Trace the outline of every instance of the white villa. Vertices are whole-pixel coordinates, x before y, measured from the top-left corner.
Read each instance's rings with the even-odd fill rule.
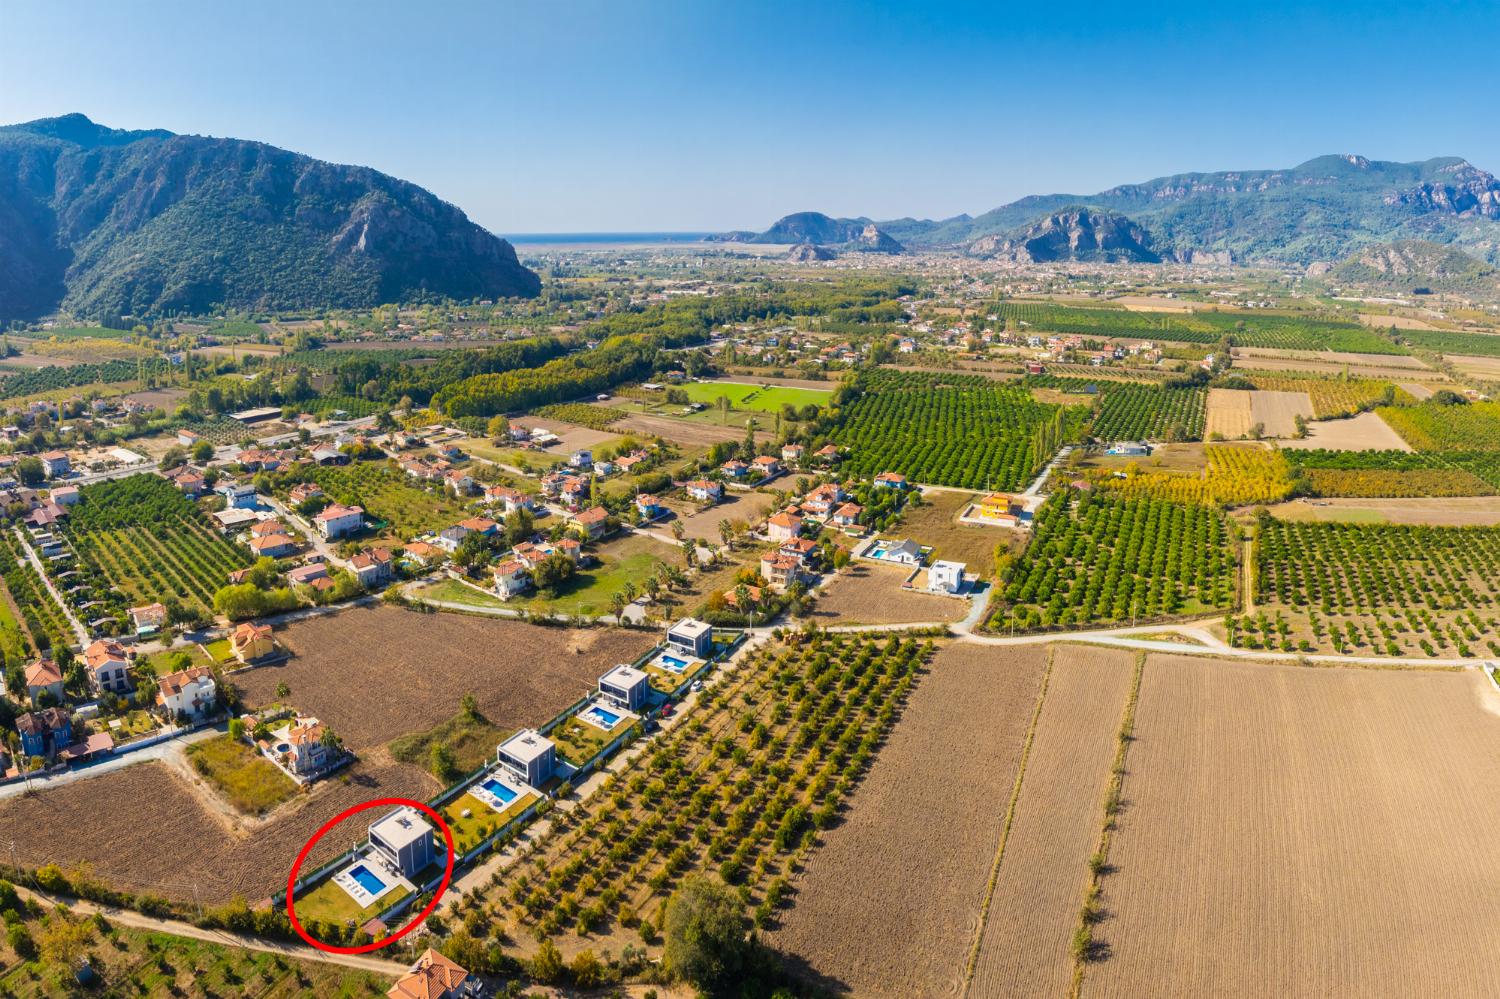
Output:
[[[956,594],[962,587],[966,564],[954,561],[938,560],[930,567],[928,575],[928,589],[934,592]]]

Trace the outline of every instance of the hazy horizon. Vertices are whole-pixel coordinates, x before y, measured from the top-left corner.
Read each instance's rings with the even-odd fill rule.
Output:
[[[1087,193],[1174,173],[1289,167],[1330,152],[1401,162],[1460,155],[1486,170],[1500,170],[1500,135],[1476,118],[1472,104],[1494,89],[1487,48],[1500,25],[1500,9],[1480,3],[1373,5],[1321,2],[1206,12],[1199,6],[1071,3],[1041,11],[955,3],[891,11],[872,5],[753,4],[722,10],[683,4],[581,4],[562,19],[549,4],[459,5],[426,14],[386,1],[361,6],[268,4],[221,10],[174,0],[141,10],[99,2],[66,5],[10,0],[0,8],[0,29],[12,44],[0,67],[0,121],[12,123],[78,111],[105,125],[254,139],[336,162],[362,164],[427,187],[497,234],[700,232],[762,228],[789,212],[812,210],[838,216],[942,218],[980,213],[1028,194]],[[1414,59],[1410,41],[1445,25],[1443,59]]]

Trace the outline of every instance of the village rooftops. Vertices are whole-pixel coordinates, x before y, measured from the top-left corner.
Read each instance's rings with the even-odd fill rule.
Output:
[[[397,980],[386,993],[390,999],[457,999],[471,976],[464,968],[430,947],[412,964],[408,973]]]
[[[43,687],[64,682],[61,670],[55,661],[48,659],[42,659],[29,664],[25,669],[25,682],[28,687]]]

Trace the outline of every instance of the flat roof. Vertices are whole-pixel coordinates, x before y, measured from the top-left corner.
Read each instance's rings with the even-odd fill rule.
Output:
[[[711,624],[691,618],[687,618],[678,622],[671,627],[668,634],[680,634],[687,637],[696,637],[711,632]]]
[[[644,682],[650,682],[646,672],[625,664],[621,664],[616,666],[600,678],[600,683],[612,683],[628,688]]]
[[[229,415],[232,419],[242,422],[253,422],[265,420],[280,416],[281,407],[262,407],[236,412]]]
[[[514,735],[499,746],[499,752],[525,763],[529,763],[542,757],[553,748],[552,742],[531,729],[524,729]]]
[[[933,563],[931,569],[944,568],[954,568],[961,572],[966,569],[966,563],[948,560],[938,560]]]
[[[385,816],[370,827],[370,834],[377,837],[384,843],[398,851],[406,846],[419,841],[425,836],[430,838],[433,833],[433,827],[415,810],[409,807],[403,807]]]

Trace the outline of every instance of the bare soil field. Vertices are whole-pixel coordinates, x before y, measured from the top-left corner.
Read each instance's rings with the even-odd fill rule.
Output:
[[[698,446],[707,446],[726,441],[742,441],[745,436],[744,429],[641,413],[632,413],[610,425],[616,433],[632,433],[660,437],[679,444]],[[770,432],[766,430],[757,430],[757,440],[770,439]]]
[[[996,547],[1001,544],[1017,550],[1026,540],[1026,531],[959,524],[958,517],[980,494],[943,490],[928,490],[923,492],[921,506],[908,506],[896,531],[934,549],[931,558],[965,562],[969,572],[988,578],[993,576]]]
[[[950,645],[938,654],[929,673],[920,681],[869,773],[856,790],[841,823],[824,834],[823,842],[796,883],[794,904],[769,940],[835,993],[883,997],[930,997],[958,995],[1028,727],[1032,718],[1047,650],[1039,646],[1009,648]]]
[[[29,868],[53,862],[67,870],[83,867],[99,879],[121,890],[157,895],[182,902],[222,903],[237,895],[252,902],[284,890],[286,875],[301,846],[323,822],[354,804],[381,796],[429,797],[438,790],[438,783],[418,768],[385,760],[360,761],[341,778],[324,781],[310,794],[287,806],[290,810],[250,833],[228,825],[183,779],[162,763],[149,762],[0,803],[0,837],[14,841],[20,863]],[[328,837],[308,860],[312,866],[331,860],[348,845]]]
[[[1500,379],[1500,358],[1462,355],[1445,355],[1445,359],[1453,363],[1463,374],[1484,379]]]
[[[1301,439],[1289,439],[1279,442],[1284,449],[1314,449],[1321,448],[1356,451],[1373,450],[1390,450],[1411,451],[1412,447],[1374,412],[1363,412],[1351,418],[1308,422],[1308,435]]]
[[[585,693],[613,664],[632,661],[653,643],[650,635],[606,628],[575,630],[537,626],[515,621],[448,614],[430,615],[390,607],[358,608],[296,622],[277,634],[294,656],[286,664],[235,672],[231,678],[251,707],[274,701],[278,683],[291,687],[290,703],[328,724],[357,752],[407,733],[423,731],[459,713],[461,696],[473,691],[481,714],[499,728],[515,728],[539,724]]]
[[[1425,372],[1433,370],[1425,362],[1416,357],[1408,355],[1368,354],[1331,351],[1304,351],[1284,349],[1245,347],[1236,347],[1233,352],[1236,359],[1253,359],[1258,362],[1267,359],[1280,359],[1301,362],[1313,361],[1343,365],[1359,365],[1371,367],[1416,370]]]
[[[1445,373],[1434,370],[1417,370],[1407,366],[1389,366],[1328,361],[1322,353],[1308,353],[1305,358],[1291,359],[1257,357],[1235,360],[1235,370],[1274,372],[1287,371],[1333,375],[1349,374],[1350,376],[1385,379],[1406,378],[1417,376],[1429,381],[1445,382],[1450,380]]]
[[[719,543],[720,539],[718,525],[722,520],[741,521],[752,525],[762,520],[774,505],[775,497],[768,493],[726,490],[722,501],[714,506],[698,512],[696,506],[686,501],[668,503],[681,519],[687,537]],[[657,527],[662,530],[670,530],[670,521]]]
[[[901,584],[911,570],[865,562],[853,562],[819,592],[812,617],[824,624],[891,624],[957,621],[963,619],[969,609],[968,602],[960,598],[902,589]]]
[[[1090,875],[1088,864],[1099,838],[1103,802],[1126,698],[1130,690],[1134,655],[1126,650],[1054,646],[1054,661],[1005,848],[967,995],[1065,995],[1072,980],[1073,960],[1069,947]]]
[[[1195,311],[1194,304],[1179,299],[1148,295],[1125,295],[1110,300],[1128,311],[1191,313]]]
[[[1429,386],[1413,382],[1399,382],[1398,387],[1410,394],[1420,402],[1429,398],[1434,394],[1434,390]]]
[[[1418,318],[1404,315],[1392,314],[1366,313],[1360,312],[1358,316],[1359,321],[1368,326],[1379,329],[1389,329],[1393,327],[1400,329],[1439,330],[1447,327],[1437,326]]]
[[[1124,804],[1103,885],[1104,920],[1095,929],[1107,951],[1084,971],[1083,996],[1248,997],[1378,996],[1439,997],[1490,995],[1495,989],[1493,913],[1500,904],[1500,859],[1492,838],[1500,812],[1500,697],[1481,671],[1445,672],[1309,668],[1153,655],[1146,666],[1123,790]]]
[[[1500,526],[1500,500],[1492,496],[1469,497],[1389,498],[1372,499],[1358,498],[1298,499],[1270,507],[1268,512],[1281,520],[1405,524],[1440,526]]]
[[[1205,437],[1217,433],[1227,440],[1247,436],[1253,423],[1251,391],[1211,388],[1208,393],[1205,432]]]
[[[1251,413],[1252,423],[1261,423],[1265,436],[1288,437],[1296,432],[1295,417],[1299,415],[1310,421],[1314,416],[1314,410],[1308,393],[1264,390],[1251,391]]]

